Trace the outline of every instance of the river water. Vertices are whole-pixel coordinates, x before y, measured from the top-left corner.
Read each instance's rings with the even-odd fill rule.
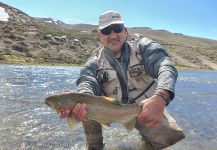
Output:
[[[30,149],[47,149],[66,149],[77,150],[84,149],[85,142],[84,133],[80,123],[75,130],[70,130],[65,119],[59,119],[58,115],[44,104],[45,97],[58,93],[62,93],[67,89],[76,89],[75,81],[79,74],[80,68],[78,67],[54,67],[7,65],[0,65],[0,150],[23,149],[23,150]],[[166,109],[172,114],[184,131],[186,135],[186,138],[168,149],[180,150],[217,150],[217,77],[217,72],[207,71],[179,71],[179,75],[176,88],[176,96],[174,100]],[[103,134],[106,145],[106,149],[122,149],[126,150],[135,149],[143,149],[141,139],[136,130],[130,131],[125,130],[120,124],[114,124],[110,127],[103,129]]]

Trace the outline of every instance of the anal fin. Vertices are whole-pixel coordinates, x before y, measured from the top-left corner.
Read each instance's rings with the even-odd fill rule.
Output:
[[[128,130],[132,130],[134,127],[135,129],[136,119],[137,118],[133,118],[133,119],[125,123],[123,123],[123,126]]]

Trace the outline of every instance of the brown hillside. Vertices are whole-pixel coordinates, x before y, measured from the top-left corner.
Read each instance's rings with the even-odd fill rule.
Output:
[[[57,23],[50,18],[34,18],[15,8],[6,5],[0,2],[0,7],[5,8],[5,12],[7,12],[9,16],[9,21],[0,21],[0,63],[9,63],[13,64],[17,63],[22,64],[31,63],[51,63],[83,64],[91,54],[91,52],[100,46],[100,43],[97,38],[97,26],[85,24],[73,25],[64,24],[63,22],[59,21]],[[167,48],[172,58],[177,66],[198,69],[208,69],[217,70],[217,41],[214,40],[192,37],[163,30],[153,30],[150,28],[145,27],[143,28],[128,28],[129,34],[128,40],[134,40],[137,38],[148,37],[158,42]]]

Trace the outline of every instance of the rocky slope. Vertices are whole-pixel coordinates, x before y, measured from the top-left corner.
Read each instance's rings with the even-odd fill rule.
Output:
[[[100,47],[100,43],[97,38],[97,26],[85,24],[73,25],[64,24],[62,21],[55,21],[49,18],[34,18],[15,8],[6,5],[0,2],[0,8],[9,16],[8,21],[2,20],[0,18],[0,63],[10,63],[14,64],[17,63],[22,64],[31,63],[29,64],[43,63],[58,64],[56,63],[67,64],[83,64],[91,54],[94,49]],[[196,69],[208,69],[217,70],[217,41],[213,40],[198,38],[170,32],[165,30],[160,30],[156,31],[146,27],[144,28],[128,28],[129,34],[128,40],[134,40],[145,36],[154,39],[168,49],[169,52],[176,65],[178,66]]]
[[[0,21],[0,62],[3,63],[59,63],[78,64],[82,64],[90,56],[91,52],[99,46],[99,42],[98,42],[96,37],[96,33],[88,32],[83,32],[75,30],[71,30],[69,27],[65,27],[61,24],[56,24],[56,22],[52,22],[50,23],[37,18],[33,18],[22,12],[17,9],[8,6],[0,3],[0,8],[4,8],[5,13],[9,14],[9,21]]]

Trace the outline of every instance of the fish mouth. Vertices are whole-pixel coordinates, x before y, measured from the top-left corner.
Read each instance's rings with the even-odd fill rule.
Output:
[[[49,106],[51,106],[51,104],[46,100],[45,99],[45,104]]]

